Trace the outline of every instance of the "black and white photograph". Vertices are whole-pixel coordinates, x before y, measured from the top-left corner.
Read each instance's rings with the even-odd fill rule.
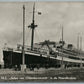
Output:
[[[4,1],[6,2],[0,2],[0,82],[17,82],[32,82],[32,83],[36,82],[40,82],[44,83],[49,82],[55,83],[53,82],[84,82],[84,2],[82,1],[27,1],[17,2],[19,1],[13,2],[8,2]]]

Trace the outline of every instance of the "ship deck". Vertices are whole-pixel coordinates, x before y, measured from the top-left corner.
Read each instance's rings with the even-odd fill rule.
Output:
[[[76,59],[72,59],[67,56],[65,55],[67,54],[63,54],[63,61],[73,63],[84,63],[84,60],[80,60],[83,58],[84,58],[84,56],[75,56],[73,57],[78,57],[76,58],[80,57],[79,58],[79,60]],[[41,56],[46,58],[49,57],[52,59],[58,60],[61,61],[62,60],[62,56],[58,55],[60,56],[57,55],[57,57],[45,54],[44,54]],[[28,51],[26,52],[25,53],[25,54],[29,54],[37,56],[40,56],[40,53],[37,53]],[[20,51],[14,51],[12,52],[21,53],[21,51]]]

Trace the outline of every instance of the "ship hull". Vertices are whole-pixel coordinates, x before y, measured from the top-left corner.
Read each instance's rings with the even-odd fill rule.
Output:
[[[26,67],[31,67],[31,66],[36,67],[40,66],[38,67],[47,67],[45,68],[50,67],[56,67],[57,68],[61,66],[62,60],[62,56],[55,55],[53,56],[40,54],[40,53],[29,52],[25,52],[25,64],[28,66]],[[3,51],[3,55],[4,65],[5,68],[12,68],[16,66],[17,64],[17,68],[18,66],[19,68],[22,63],[22,52],[20,51]],[[84,61],[82,60],[81,62],[80,58],[79,60],[75,59],[72,59],[68,57],[63,57],[63,63],[65,66],[66,68],[66,66],[69,67],[74,66],[78,66],[79,67],[82,62],[82,64],[84,67]]]
[[[30,65],[34,65],[34,67],[38,67],[36,66],[39,65],[39,67],[48,67],[46,66],[51,67],[60,67],[60,61],[59,61],[55,59],[49,58],[48,56],[39,54],[29,53],[25,53],[25,63],[27,66],[28,68]],[[22,53],[20,52],[4,51],[3,50],[3,54],[4,66],[5,68],[14,67],[16,64],[19,68],[22,63]]]

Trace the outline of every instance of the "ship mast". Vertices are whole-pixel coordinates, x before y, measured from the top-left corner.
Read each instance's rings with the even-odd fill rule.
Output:
[[[34,30],[36,26],[37,28],[37,25],[35,25],[35,19],[34,21],[35,15],[35,4],[34,2],[33,9],[33,16],[31,25],[27,26],[30,27],[32,29],[31,42],[31,50],[33,50],[34,38]]]
[[[82,36],[80,36],[80,50],[82,50]]]
[[[80,55],[81,57],[82,45],[82,37],[80,35]],[[79,59],[81,60],[80,67],[82,68],[83,67],[82,62],[82,58]]]
[[[25,59],[25,49],[24,51],[25,45],[25,5],[23,5],[23,40],[22,53],[22,60],[21,71],[24,72],[26,68]]]
[[[25,62],[25,54],[24,50],[25,40],[25,6],[23,4],[23,41],[22,54],[22,63],[24,66]]]
[[[81,38],[80,33],[78,33],[77,44],[78,52],[78,56],[82,56],[81,55],[82,47],[82,36]],[[80,57],[80,62],[81,60],[80,66],[82,69],[82,58]]]
[[[79,55],[79,32],[78,34],[77,41],[77,45],[78,53]]]
[[[62,27],[62,60],[61,65],[63,69],[63,25]]]

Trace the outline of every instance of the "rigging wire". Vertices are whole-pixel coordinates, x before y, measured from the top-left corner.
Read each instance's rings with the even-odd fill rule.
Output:
[[[39,41],[46,40],[46,39],[47,38],[43,37],[47,35],[43,32],[38,31],[40,30],[35,29],[35,33],[37,36]],[[56,28],[56,31],[55,36],[62,38],[61,37],[61,31],[60,33],[61,28]],[[52,31],[52,33],[53,33],[53,32]],[[42,35],[42,33],[43,33],[43,34]],[[49,39],[49,38],[48,37],[48,39]]]
[[[35,30],[38,37],[38,40],[41,41],[43,40],[41,39],[45,40],[44,37],[39,30]],[[43,34],[45,35],[44,32]]]
[[[40,34],[39,35],[36,29],[35,30],[35,36],[40,43],[41,39],[40,38],[42,37],[38,37],[41,35]]]
[[[30,38],[31,34],[31,29],[28,29],[25,40],[26,40],[26,44],[29,44],[30,43],[30,39],[31,37]]]

